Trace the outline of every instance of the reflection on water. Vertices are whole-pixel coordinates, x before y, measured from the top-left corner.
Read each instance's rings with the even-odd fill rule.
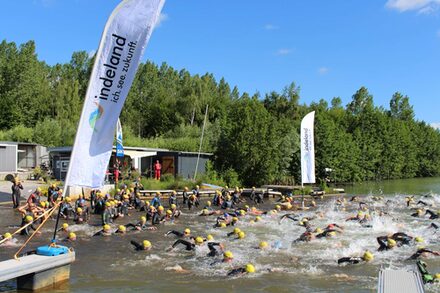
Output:
[[[279,217],[283,212],[275,216],[262,216],[262,222],[250,223],[256,217],[247,215],[241,218],[238,227],[247,234],[241,241],[225,235],[233,228],[214,228],[215,217],[201,217],[184,209],[181,218],[173,223],[167,222],[156,231],[132,232],[128,234],[108,237],[90,237],[93,233],[100,229],[98,219],[93,219],[90,225],[70,225],[79,238],[73,245],[77,254],[77,260],[71,270],[71,279],[69,287],[60,289],[56,292],[122,292],[136,291],[149,292],[266,292],[370,292],[376,288],[378,271],[381,266],[395,268],[410,268],[414,262],[405,260],[416,251],[415,245],[405,246],[378,253],[376,237],[399,231],[424,238],[426,247],[440,250],[438,234],[427,228],[432,221],[426,218],[418,219],[410,216],[411,212],[405,206],[405,194],[425,194],[431,191],[435,196],[422,199],[432,205],[433,211],[440,208],[440,188],[439,179],[418,179],[369,184],[347,188],[351,194],[378,194],[380,189],[386,196],[385,200],[375,201],[370,196],[363,198],[370,205],[371,228],[365,228],[356,222],[345,222],[346,218],[357,214],[358,204],[348,202],[344,212],[335,203],[335,199],[319,200],[317,209],[295,213],[299,215],[313,217],[320,211],[325,216],[311,221],[313,227],[324,227],[332,222],[344,225],[344,233],[332,238],[318,239],[308,242],[293,243],[305,229],[292,220],[284,220],[279,225]],[[176,238],[163,235],[170,229],[183,230],[188,226],[194,236],[212,234],[215,241],[222,242],[234,255],[233,264],[215,263],[216,258],[206,256],[208,249],[204,246],[194,252],[185,251],[181,246],[171,251],[167,250]],[[337,259],[344,256],[360,255],[367,249],[374,251],[375,259],[370,263],[347,266],[337,266]],[[225,273],[232,268],[244,265],[250,262],[256,266],[257,273],[239,278],[227,278]],[[7,207],[1,206],[0,211],[2,233],[9,225],[19,224],[19,216]],[[153,249],[149,252],[135,252],[129,242],[133,239],[140,241],[147,239],[153,243]],[[51,226],[47,225],[42,235],[32,242],[33,247],[47,243],[51,236],[50,232]],[[440,272],[440,257],[426,259],[430,272]],[[0,256],[2,260],[12,256],[17,248],[1,246]],[[128,218],[118,219],[116,225],[135,221],[142,214],[135,212]],[[267,241],[271,248],[265,252],[255,248],[262,240]],[[0,289],[5,291],[15,288],[13,281],[1,285]],[[440,284],[427,286],[428,292],[439,292]],[[389,212],[384,216],[379,216],[374,210]],[[18,242],[22,243],[23,239],[18,237]],[[268,203],[266,208],[273,207]]]

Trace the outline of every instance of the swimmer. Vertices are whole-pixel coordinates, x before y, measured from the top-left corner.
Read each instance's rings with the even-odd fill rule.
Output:
[[[377,237],[377,241],[379,244],[378,252],[379,251],[388,250],[394,248],[397,244],[397,243],[394,239],[390,238],[387,236],[379,236],[381,237]]]
[[[94,234],[93,236],[110,236],[114,233],[112,233],[110,225],[106,224],[105,226],[104,224],[102,230],[99,231]]]
[[[143,244],[137,242],[133,240],[131,240],[130,243],[135,247],[135,251],[147,251],[151,250],[152,246],[151,242],[147,240],[145,240],[141,243]]]
[[[434,212],[430,210],[426,210],[426,214],[429,214],[430,215],[429,219],[438,219],[440,214],[440,210],[436,212]]]
[[[193,239],[193,242],[181,239],[176,240],[172,246],[171,249],[174,249],[177,245],[181,244],[185,246],[185,250],[190,251],[192,251],[196,249],[196,247],[201,245],[204,243],[204,239],[202,237],[198,236]]]
[[[228,272],[227,275],[229,277],[235,277],[242,276],[246,274],[255,273],[255,268],[252,264],[248,264],[244,267],[236,268]]]
[[[417,209],[416,211],[417,212],[410,215],[413,217],[422,217],[427,213],[423,213],[425,212],[421,209]]]
[[[365,252],[362,257],[345,257],[338,259],[338,264],[346,263],[351,264],[357,264],[361,262],[369,262],[373,260],[374,259],[374,255],[369,251],[365,251]]]
[[[77,237],[75,233],[74,232],[70,232],[67,237],[68,238],[66,238],[62,241],[69,242],[73,242],[77,240]]]
[[[286,214],[280,217],[279,222],[280,225],[281,223],[284,219],[289,219],[293,221],[299,221],[299,216],[293,213],[289,213],[287,214]]]
[[[136,230],[140,231],[145,230],[157,230],[157,227],[153,226],[148,226],[147,224],[147,220],[145,216],[141,216],[140,221],[135,224],[131,223],[126,224],[125,227],[127,228],[131,228],[132,230]]]
[[[440,251],[435,251],[422,247],[418,247],[418,248],[417,252],[412,255],[409,259],[417,259],[421,257],[428,257],[429,255],[440,256]]]
[[[119,225],[117,231],[116,229],[115,233],[120,234],[125,234],[126,232],[126,227],[123,225]]]
[[[188,228],[187,228],[182,232],[174,230],[171,230],[166,233],[165,236],[170,236],[168,235],[172,234],[178,237],[179,238],[183,238],[192,236],[191,235],[191,230]]]
[[[238,235],[241,231],[241,229],[239,228],[234,228],[234,229],[233,231],[228,233],[227,236],[228,237],[232,236],[233,235]]]

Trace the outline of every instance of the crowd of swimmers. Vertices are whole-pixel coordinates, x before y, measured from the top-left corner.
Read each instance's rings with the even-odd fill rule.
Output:
[[[93,237],[127,234],[133,231],[141,231],[156,230],[158,226],[166,222],[178,220],[181,215],[181,209],[196,210],[199,216],[209,218],[215,228],[231,228],[224,238],[245,239],[246,232],[241,230],[240,225],[246,215],[252,217],[251,222],[262,221],[264,216],[279,217],[279,223],[289,221],[303,228],[303,233],[292,243],[306,242],[337,237],[346,232],[344,223],[329,223],[322,227],[316,226],[314,219],[325,219],[324,212],[317,212],[312,216],[305,217],[300,213],[306,209],[313,211],[316,206],[315,200],[307,201],[307,205],[294,200],[292,195],[283,195],[277,200],[267,209],[261,209],[265,194],[254,187],[250,190],[248,200],[243,195],[243,189],[226,187],[221,190],[217,190],[210,200],[202,203],[201,196],[202,192],[198,186],[191,190],[186,187],[180,192],[173,191],[166,200],[159,191],[151,200],[145,200],[140,193],[141,185],[136,182],[130,186],[123,185],[114,191],[113,195],[103,193],[98,190],[92,190],[87,200],[84,195],[79,195],[74,201],[67,197],[62,197],[63,191],[55,183],[50,186],[46,197],[42,196],[41,188],[37,188],[28,198],[24,205],[14,206],[22,216],[21,226],[26,228],[20,231],[22,235],[29,235],[45,217],[45,212],[60,202],[60,215],[64,221],[59,230],[65,241],[76,241],[77,237],[75,233],[70,231],[68,222],[79,224],[86,224],[94,214],[101,219],[102,228],[93,235]],[[361,254],[341,257],[336,261],[340,265],[351,265],[372,262],[375,254],[405,246],[415,246],[414,253],[407,259],[416,260],[429,256],[440,256],[440,251],[436,251],[424,246],[425,241],[422,237],[401,232],[377,237],[377,252],[366,250]],[[212,235],[197,235],[192,233],[189,227],[182,231],[169,230],[164,237],[174,238],[167,250],[172,250],[180,248],[187,251],[193,251],[205,245],[208,252],[206,257],[213,258],[212,263],[233,263],[234,257],[232,251],[228,250],[223,242],[215,241]],[[340,198],[335,201],[337,211],[353,210],[354,214],[346,218],[345,222],[357,222],[360,228],[372,228],[372,215],[381,217],[388,215],[387,209],[376,208],[372,203],[383,202],[385,207],[392,204],[392,200],[379,196],[361,198],[354,195],[348,202],[345,198]],[[440,210],[435,210],[436,206],[424,200],[415,201],[414,197],[407,196],[401,205],[408,210],[409,216],[431,220],[430,225],[425,229],[432,229],[435,234],[440,226],[436,221],[440,214]],[[251,263],[235,267],[228,272],[227,276],[237,276],[256,272],[256,267]],[[149,251],[153,249],[153,243],[146,239],[141,241],[129,240],[135,251]],[[426,282],[440,281],[440,274],[430,274],[421,261],[417,264]],[[122,219],[136,212],[140,214],[139,221],[122,224]],[[261,250],[270,249],[267,241],[262,241],[254,246]],[[9,232],[1,237],[6,240],[13,237]],[[13,186],[13,191],[21,184],[17,179]]]

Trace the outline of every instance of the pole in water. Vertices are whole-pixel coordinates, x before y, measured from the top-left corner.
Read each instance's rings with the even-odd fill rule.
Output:
[[[302,208],[304,209],[305,206],[304,201],[304,186],[303,183],[301,187],[302,193],[302,200],[301,198],[302,202]]]

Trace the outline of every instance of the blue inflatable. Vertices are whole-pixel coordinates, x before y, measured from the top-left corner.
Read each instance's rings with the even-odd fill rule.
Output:
[[[69,252],[69,248],[65,246],[57,245],[47,245],[45,246],[41,246],[37,248],[36,253],[37,255],[50,256],[55,256],[63,254],[67,254]]]

